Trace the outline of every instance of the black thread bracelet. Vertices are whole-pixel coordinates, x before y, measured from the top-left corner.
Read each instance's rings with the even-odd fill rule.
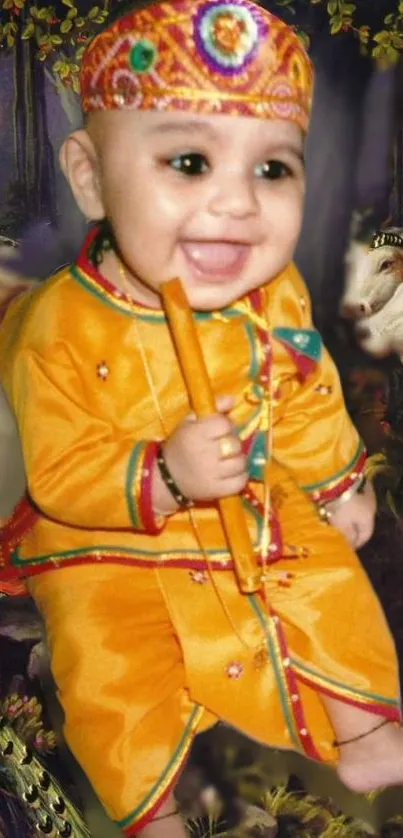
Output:
[[[333,747],[339,747],[347,745],[353,743],[357,742],[369,736],[377,731],[382,728],[391,723],[391,719],[385,719],[368,731],[356,736],[346,740],[340,741],[335,740],[333,743]]]
[[[166,463],[162,447],[160,444],[157,450],[156,459],[157,465],[162,479],[178,506],[182,508],[190,508],[194,503],[186,497],[181,491],[177,485]]]

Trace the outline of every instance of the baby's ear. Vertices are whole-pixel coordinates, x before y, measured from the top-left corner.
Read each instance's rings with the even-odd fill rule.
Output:
[[[88,221],[104,219],[105,214],[102,200],[97,153],[91,138],[86,129],[81,129],[70,135],[64,142],[61,148],[59,158],[61,167],[66,178],[69,183],[78,206],[85,217]]]

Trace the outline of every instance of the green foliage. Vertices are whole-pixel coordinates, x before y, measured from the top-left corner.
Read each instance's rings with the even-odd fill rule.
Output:
[[[11,49],[15,46],[17,38],[33,41],[37,47],[36,56],[39,61],[46,62],[54,75],[67,87],[79,93],[79,63],[87,41],[105,24],[110,10],[110,0],[106,0],[100,5],[92,5],[86,14],[81,14],[74,0],[61,0],[66,9],[64,16],[57,16],[53,5],[32,4],[29,0],[2,0],[2,22],[0,26],[0,49]]]

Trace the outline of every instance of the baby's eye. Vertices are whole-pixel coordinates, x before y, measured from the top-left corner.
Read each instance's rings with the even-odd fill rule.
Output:
[[[172,158],[168,161],[170,166],[176,170],[188,176],[199,176],[208,171],[209,165],[205,155],[198,153],[185,153]]]
[[[255,174],[259,177],[270,180],[277,180],[292,176],[292,171],[288,165],[278,160],[269,160],[262,164],[255,167]]]

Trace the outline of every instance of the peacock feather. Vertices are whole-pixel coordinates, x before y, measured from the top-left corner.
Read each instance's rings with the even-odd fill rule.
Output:
[[[35,698],[21,697],[14,693],[0,703],[0,756],[7,785],[24,806],[28,819],[36,833],[51,838],[90,838],[90,833],[79,812],[66,796],[58,782],[46,769],[39,755],[44,754],[53,749],[55,742],[53,733],[44,731],[41,720],[41,706]]]

